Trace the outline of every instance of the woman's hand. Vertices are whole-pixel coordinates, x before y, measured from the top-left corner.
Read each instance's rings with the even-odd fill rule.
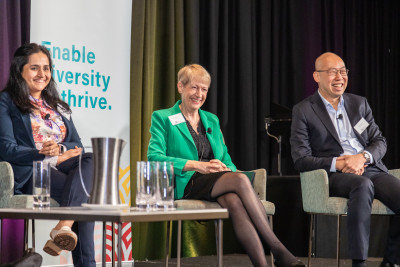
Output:
[[[204,162],[198,161],[189,160],[186,164],[183,170],[185,171],[189,171],[194,170],[200,173],[205,174],[213,173],[217,172],[226,171],[230,171],[230,169],[226,167],[226,165],[219,160],[217,159],[213,159],[208,162]]]
[[[59,148],[58,144],[55,141],[51,140],[52,141],[48,141],[44,142],[41,150],[39,150],[39,154],[42,154],[46,156],[57,156],[61,153],[59,152]]]
[[[64,153],[63,154],[58,156],[57,164],[55,165],[58,165],[67,160],[73,157],[80,155],[83,149],[76,146],[74,147],[76,148],[68,150]]]

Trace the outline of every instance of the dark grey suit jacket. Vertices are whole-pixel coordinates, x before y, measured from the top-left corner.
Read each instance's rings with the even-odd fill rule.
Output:
[[[290,140],[291,146],[291,152],[295,167],[299,172],[309,171],[319,169],[324,169],[329,173],[333,157],[337,157],[344,152],[337,133],[322,100],[317,91],[315,94],[307,98],[294,106],[292,114],[291,136]],[[353,130],[359,141],[364,147],[364,149],[372,154],[375,166],[387,173],[387,167],[383,164],[382,159],[386,152],[386,142],[373,118],[372,111],[366,99],[366,98],[352,94],[344,93],[343,95],[345,108],[351,123]],[[370,124],[361,134],[354,130],[354,126],[359,122],[362,117]]]

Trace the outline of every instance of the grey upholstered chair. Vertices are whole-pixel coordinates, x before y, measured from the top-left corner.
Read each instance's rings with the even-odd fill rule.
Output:
[[[254,189],[262,203],[264,207],[270,223],[272,229],[273,225],[272,217],[275,213],[275,206],[272,202],[266,201],[266,193],[267,177],[265,169],[258,169],[252,171],[256,173],[253,181],[253,185]],[[178,208],[192,209],[205,208],[222,208],[217,202],[211,202],[200,200],[176,200],[174,205]],[[273,255],[271,254],[272,267],[274,264]],[[218,238],[217,233],[217,223],[215,224],[216,230],[216,238]],[[217,246],[217,254],[219,255],[220,252]]]
[[[14,195],[14,176],[13,171],[11,166],[8,162],[0,162],[0,208],[32,208],[33,199],[33,195]],[[24,234],[25,238],[25,250],[29,249],[28,248],[28,224],[29,220],[27,218],[25,221],[25,230]],[[53,199],[50,199],[50,204],[52,207],[56,207],[60,205]],[[32,237],[34,237],[34,220],[32,220]],[[34,242],[34,238],[32,238],[32,247],[35,248]],[[1,218],[0,227],[0,232],[2,225],[2,220]]]
[[[4,162],[0,162],[0,208],[32,208],[33,199],[33,195],[14,195],[14,176],[13,171],[11,166],[8,162],[2,161]],[[53,198],[50,201],[52,207],[60,206]]]
[[[337,249],[336,253],[337,266],[340,266],[340,236],[341,218],[347,214],[347,198],[335,197],[329,197],[329,185],[327,172],[322,169],[300,173],[301,183],[303,208],[306,213],[310,214],[311,218],[310,223],[309,246],[308,257],[308,266],[311,267],[311,258],[312,240],[314,236],[314,227],[315,215],[331,215],[337,217],[337,234],[336,245]],[[377,199],[374,199],[372,206],[372,210],[371,214],[376,215],[393,215],[394,213]],[[389,173],[400,179],[400,169],[396,169],[394,170],[390,170]]]

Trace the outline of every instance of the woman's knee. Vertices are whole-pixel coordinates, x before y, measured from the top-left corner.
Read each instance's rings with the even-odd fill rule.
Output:
[[[245,174],[238,172],[234,172],[230,174],[232,175],[231,179],[233,179],[235,183],[235,188],[236,188],[238,192],[245,190],[245,191],[253,189],[249,179]]]
[[[227,193],[220,197],[222,199],[218,199],[218,203],[219,201],[221,205],[226,208],[231,212],[231,211],[235,211],[243,208],[243,204],[239,196],[235,193]]]

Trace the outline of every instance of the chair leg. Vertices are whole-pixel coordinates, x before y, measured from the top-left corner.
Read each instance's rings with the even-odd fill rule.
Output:
[[[222,233],[223,225],[223,220],[221,219],[218,219],[214,220],[215,229],[216,243],[216,247],[218,263],[218,266],[222,267],[223,265],[223,231]]]
[[[3,250],[2,246],[3,234],[2,229],[3,231],[3,220],[1,217],[0,222],[0,266],[3,262],[2,261],[2,252]]]
[[[120,222],[122,221],[118,222],[118,246],[117,255],[118,267],[122,267],[122,222]]]
[[[337,232],[336,241],[337,257],[336,255],[337,267],[341,266],[340,265],[340,248],[341,230],[341,215],[338,215],[337,218]]]
[[[114,236],[115,234],[114,222],[111,222],[111,238],[112,242],[111,259],[111,263],[112,267],[115,267],[115,251],[116,247],[115,240]]]
[[[221,219],[220,219],[213,221],[215,222],[216,236],[217,255],[218,261],[218,265],[219,267],[223,267],[223,220]]]
[[[218,221],[216,218],[214,221],[215,230],[215,234],[216,250],[217,256],[218,256],[220,252],[219,249],[218,234]]]
[[[182,236],[181,238],[182,221],[180,220],[178,220],[178,228],[177,245],[177,267],[180,267],[181,253],[181,240]]]
[[[35,221],[34,219],[30,220],[32,221],[32,249],[34,253],[35,251]]]
[[[171,221],[167,221],[166,237],[165,252],[165,266],[168,267],[169,255],[169,247],[170,231]]]
[[[105,267],[106,265],[106,226],[107,222],[103,221],[103,225],[102,242],[102,267]]]
[[[29,227],[29,219],[24,219],[24,254],[28,249],[28,243]]]
[[[269,222],[271,230],[273,231],[273,216],[271,215],[267,215]],[[274,257],[271,251],[270,250],[271,262],[271,266],[274,267],[275,267],[274,262]]]
[[[309,238],[308,256],[308,265],[306,266],[310,267],[311,265],[311,253],[313,246],[313,239],[315,235],[315,214],[310,214],[310,221]]]

